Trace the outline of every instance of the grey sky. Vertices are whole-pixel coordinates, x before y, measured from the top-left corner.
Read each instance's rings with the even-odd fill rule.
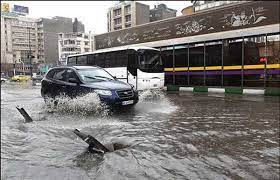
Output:
[[[108,8],[119,2],[117,1],[4,1],[10,4],[10,8],[15,4],[29,7],[29,13],[28,17],[39,18],[44,17],[50,18],[54,16],[63,16],[72,18],[76,17],[84,23],[86,32],[91,31],[95,34],[98,34],[107,32],[107,22],[106,15]],[[150,9],[159,4],[162,3],[166,4],[169,8],[176,9],[177,11],[177,16],[181,14],[181,10],[185,7],[191,5],[190,1],[138,1],[138,2],[149,5]]]

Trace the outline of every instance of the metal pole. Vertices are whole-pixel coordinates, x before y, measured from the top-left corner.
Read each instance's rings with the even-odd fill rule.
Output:
[[[244,79],[244,48],[245,42],[244,41],[244,37],[242,37],[242,67],[241,82],[241,86],[243,89],[244,81],[243,83]]]
[[[266,50],[268,50],[267,43],[267,35],[266,33],[265,40],[265,52],[264,57],[265,57],[264,72],[264,90],[266,87],[267,81],[266,83],[267,79],[267,55],[268,51]]]
[[[205,72],[206,68],[205,66],[206,64],[206,44],[204,40],[204,66],[203,64],[204,68],[204,78],[203,85],[206,86],[206,70]]]
[[[25,76],[24,62],[22,60],[18,60],[22,63],[23,68],[23,72]]]
[[[190,79],[189,75],[190,77],[189,64],[189,42],[188,45],[188,56],[187,60],[188,70],[188,86],[190,86]]]
[[[16,60],[14,60],[13,68],[14,76],[16,75],[16,68],[15,70],[16,66]]]
[[[222,65],[221,76],[221,87],[223,87],[223,83],[224,73],[224,40],[222,40],[222,62],[221,67]]]
[[[31,49],[30,35],[30,27],[28,28],[29,34],[28,32],[29,36],[29,55],[30,69],[30,76],[32,79],[32,62]]]
[[[173,85],[175,85],[175,47],[173,43]]]

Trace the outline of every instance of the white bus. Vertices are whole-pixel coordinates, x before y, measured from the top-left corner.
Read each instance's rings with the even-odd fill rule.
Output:
[[[70,55],[67,58],[67,66],[82,65],[98,66],[103,68],[119,80],[126,82],[133,85],[137,90],[164,88],[164,69],[160,51],[158,49],[147,47],[116,47],[118,48],[103,49],[92,52],[80,54]]]

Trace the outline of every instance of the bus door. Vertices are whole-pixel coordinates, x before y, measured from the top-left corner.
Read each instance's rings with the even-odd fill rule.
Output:
[[[138,62],[138,58],[137,53],[133,50],[128,50],[127,53],[128,57],[127,60],[128,58],[127,71],[127,83],[131,84],[137,89],[138,89],[137,86],[137,76]]]

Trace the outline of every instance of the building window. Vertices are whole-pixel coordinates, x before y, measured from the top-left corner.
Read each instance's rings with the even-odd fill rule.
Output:
[[[122,28],[121,27],[114,27],[114,30],[118,30]]]
[[[114,20],[114,24],[117,25],[121,24],[121,18],[118,18]]]
[[[84,35],[84,38],[87,39],[89,38],[88,35]]]
[[[126,17],[125,15],[125,22],[130,22],[131,20],[131,15],[127,15]]]
[[[80,45],[80,41],[77,41],[77,45]]]
[[[131,27],[131,24],[126,24],[125,27],[127,28]]]
[[[114,16],[118,16],[121,15],[121,9],[115,9],[114,12]]]
[[[85,45],[89,45],[89,42],[85,42]]]
[[[126,14],[130,13],[131,9],[131,5],[127,5],[126,7],[125,5],[125,14]]]

